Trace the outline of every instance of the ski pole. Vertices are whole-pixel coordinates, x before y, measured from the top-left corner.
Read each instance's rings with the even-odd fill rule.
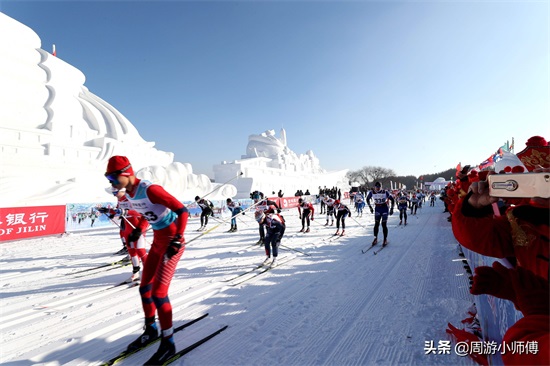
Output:
[[[220,185],[208,193],[201,197],[201,199],[203,199],[211,194],[222,187],[226,185],[233,180],[243,175],[243,172],[239,172],[239,174]]]
[[[305,252],[301,251],[297,249],[291,248],[281,244],[279,244],[279,248],[280,247],[293,251],[303,254],[307,256],[311,256],[312,255]]]
[[[353,220],[361,227],[366,230],[367,228],[357,221],[354,217],[350,215],[349,217]]]
[[[205,235],[214,230],[223,224],[226,223],[233,218],[251,209],[263,201],[259,201],[240,212],[230,217],[223,220],[216,225],[209,229],[203,232],[185,243],[186,246],[192,242],[200,238]]]

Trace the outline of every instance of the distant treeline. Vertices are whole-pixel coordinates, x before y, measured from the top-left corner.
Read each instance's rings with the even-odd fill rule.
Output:
[[[394,188],[399,188],[400,184],[406,186],[408,190],[413,189],[420,188],[421,184],[424,186],[426,182],[432,182],[438,178],[441,177],[447,180],[454,179],[456,170],[455,168],[451,168],[442,172],[429,174],[424,174],[417,177],[412,175],[408,176],[396,176],[394,170],[385,168],[372,166],[367,166],[358,170],[348,172],[347,176],[350,182],[351,183],[358,183],[362,190],[369,190],[377,180],[382,183],[383,187],[390,188],[390,182],[392,182]]]

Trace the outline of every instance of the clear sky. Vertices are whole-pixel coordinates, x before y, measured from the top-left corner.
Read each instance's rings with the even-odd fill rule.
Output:
[[[285,127],[289,147],[298,154],[313,150],[325,170],[358,169],[369,164],[393,169],[398,175],[418,175],[440,172],[459,164],[479,164],[514,136],[516,152],[522,151],[529,136],[541,135],[550,141],[550,2],[546,1],[152,1],[42,1],[0,0],[0,11],[32,28],[42,40],[42,48],[50,52],[55,43],[58,56],[86,74],[85,87],[127,116],[145,140],[156,142],[157,149],[174,152],[176,161],[192,163],[195,173],[212,174],[212,165],[240,158],[245,153],[249,135]]]

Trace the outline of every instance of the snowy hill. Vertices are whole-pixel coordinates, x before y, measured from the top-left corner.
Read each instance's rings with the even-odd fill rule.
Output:
[[[410,216],[407,227],[399,227],[397,214],[389,218],[389,245],[377,255],[362,252],[372,241],[373,216],[369,214],[347,219],[347,237],[333,237],[335,227],[324,227],[325,218],[317,214],[309,234],[297,233],[300,227],[296,209],[284,212],[288,227],[280,249],[280,266],[253,278],[249,275],[238,276],[264,260],[263,248],[254,244],[258,238],[258,226],[250,213],[239,218],[239,232],[226,234],[230,224],[224,224],[188,245],[171,285],[169,294],[174,310],[174,327],[207,312],[208,317],[176,334],[177,347],[181,349],[206,334],[228,324],[228,329],[175,363],[189,365],[397,365],[474,365],[470,358],[457,356],[451,348],[450,354],[426,354],[425,344],[450,339],[445,332],[448,321],[457,326],[474,300],[468,291],[467,279],[447,215],[438,201],[439,206],[422,208],[417,216]],[[71,234],[63,237],[41,238],[2,244],[2,271],[0,275],[2,319],[0,324],[2,345],[0,362],[11,365],[49,364],[98,365],[119,353],[142,331],[143,316],[137,287],[115,286],[129,276],[132,268],[111,266],[95,271],[90,268],[122,259],[114,254],[121,246],[117,230],[99,232]],[[153,346],[120,363],[126,365],[142,364],[157,349]],[[198,220],[191,220],[185,233],[188,242],[197,236]]]

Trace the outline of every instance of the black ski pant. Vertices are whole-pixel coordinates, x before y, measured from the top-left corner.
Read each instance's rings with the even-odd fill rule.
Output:
[[[302,225],[302,229],[306,229],[305,225],[307,222],[307,228],[311,227],[310,226],[310,216],[311,210],[307,209],[303,209],[301,219]]]
[[[387,210],[386,210],[382,212],[375,212],[374,236],[377,238],[379,231],[380,221],[382,224],[382,228],[384,239],[386,239],[388,235],[388,230],[387,226],[388,214]]]
[[[400,217],[399,215],[400,220],[402,220],[404,216],[405,222],[407,221],[407,208],[405,207],[406,208],[399,209],[400,213]]]
[[[342,212],[338,212],[336,215],[336,227],[338,231],[340,227],[340,221],[342,225],[342,229],[345,230],[345,219],[347,215],[347,212],[346,211]]]

